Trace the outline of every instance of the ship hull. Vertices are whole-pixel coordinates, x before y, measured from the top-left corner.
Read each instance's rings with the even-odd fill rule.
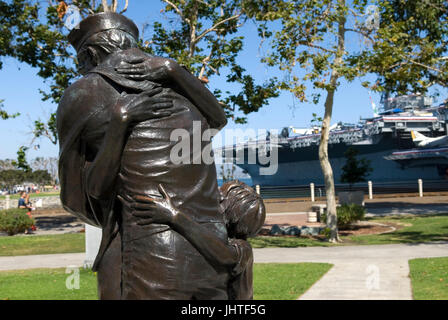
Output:
[[[448,166],[448,159],[444,157],[425,158],[424,160],[400,161],[396,161],[385,159],[394,152],[398,150],[395,146],[396,142],[392,139],[384,137],[379,143],[362,145],[353,145],[349,146],[344,143],[329,145],[329,155],[335,181],[336,185],[341,183],[340,178],[342,174],[342,168],[346,162],[344,155],[345,151],[350,147],[357,149],[359,152],[358,159],[364,158],[370,161],[370,165],[373,170],[367,178],[369,180],[382,183],[408,181],[420,179],[427,180],[445,180]],[[300,148],[280,148],[278,155],[278,168],[274,175],[264,175],[259,173],[262,167],[257,160],[256,164],[243,163],[235,163],[250,175],[254,185],[269,186],[277,186],[308,185],[311,183],[318,185],[323,185],[324,181],[318,157],[318,146],[312,146]]]
[[[446,144],[448,132],[448,105],[433,107],[431,98],[416,94],[390,98],[386,95],[384,110],[372,118],[364,119],[356,125],[338,123],[330,132],[328,139],[328,152],[336,185],[341,183],[342,169],[346,162],[345,154],[349,146],[358,150],[358,158],[368,159],[373,170],[367,178],[374,183],[403,183],[420,179],[428,181],[448,181],[448,145]],[[278,135],[269,135],[263,140],[251,141],[221,149],[223,158],[230,160],[247,172],[251,176],[253,183],[262,186],[301,186],[310,184],[323,185],[324,181],[318,157],[318,150],[321,137],[319,130],[291,137],[287,127]],[[437,149],[422,148],[422,136],[429,141],[427,145],[437,146]],[[277,154],[275,149],[269,154],[268,149],[279,146]],[[252,161],[256,152],[258,155],[256,161]],[[416,138],[415,133],[419,133],[420,138]]]

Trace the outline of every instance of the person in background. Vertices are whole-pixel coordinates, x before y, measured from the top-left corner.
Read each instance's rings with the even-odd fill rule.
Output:
[[[18,204],[18,208],[23,209],[27,209],[27,210],[26,214],[32,219],[31,211],[35,209],[31,206],[31,202],[29,200],[29,194],[28,194],[24,191],[21,192],[21,196],[19,199]],[[34,231],[37,229],[35,225],[32,225],[30,229],[32,230],[30,231]],[[24,233],[29,233],[29,230],[28,230]]]
[[[33,210],[29,203],[29,195],[24,191],[23,190],[20,194],[20,197],[18,203],[18,208],[25,209],[29,209],[29,211]]]

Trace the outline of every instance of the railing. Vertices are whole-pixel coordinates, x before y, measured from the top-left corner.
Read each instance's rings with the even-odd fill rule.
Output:
[[[433,192],[448,191],[448,180],[422,180],[420,184],[418,180],[413,180],[411,181],[387,182],[371,182],[371,194],[373,198],[377,195],[392,194],[414,193],[418,196],[423,196],[425,192]],[[312,191],[314,188],[314,198],[326,197],[325,186],[323,185],[303,185],[301,186],[259,186],[261,196],[265,199],[288,198],[313,198]],[[362,183],[357,183],[352,186],[345,184],[336,184],[335,187],[336,194],[340,192],[349,191],[364,191],[367,196],[369,196],[369,182],[364,182]]]

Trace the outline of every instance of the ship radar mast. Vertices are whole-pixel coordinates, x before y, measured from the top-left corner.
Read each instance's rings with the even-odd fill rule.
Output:
[[[419,93],[405,95],[401,95],[393,97],[392,98],[389,92],[386,92],[381,95],[381,103],[383,107],[382,113],[386,113],[390,112],[394,113],[407,112],[412,112],[421,110],[426,109],[432,106],[433,102],[432,97],[423,95]]]

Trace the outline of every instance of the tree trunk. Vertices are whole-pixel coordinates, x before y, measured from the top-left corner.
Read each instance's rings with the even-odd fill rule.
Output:
[[[325,103],[325,112],[322,124],[321,132],[321,136],[319,148],[319,159],[325,183],[327,207],[327,226],[330,230],[329,242],[339,242],[340,240],[338,233],[337,220],[337,210],[333,171],[329,160],[328,149],[328,144],[330,129],[333,108],[335,91],[338,85],[339,74],[338,69],[343,63],[343,56],[345,52],[345,26],[346,18],[345,14],[341,14],[338,23],[338,36],[337,51],[335,59],[333,63],[329,86],[327,89],[327,95]],[[343,8],[345,8],[345,0],[338,0],[339,9],[342,13]]]
[[[325,103],[325,115],[322,123],[321,136],[319,148],[319,159],[325,183],[327,208],[327,227],[331,229],[329,241],[332,242],[336,242],[340,241],[338,234],[336,201],[333,171],[329,160],[328,151],[328,145],[330,125],[332,115],[334,96],[334,89],[327,90],[327,97]]]

